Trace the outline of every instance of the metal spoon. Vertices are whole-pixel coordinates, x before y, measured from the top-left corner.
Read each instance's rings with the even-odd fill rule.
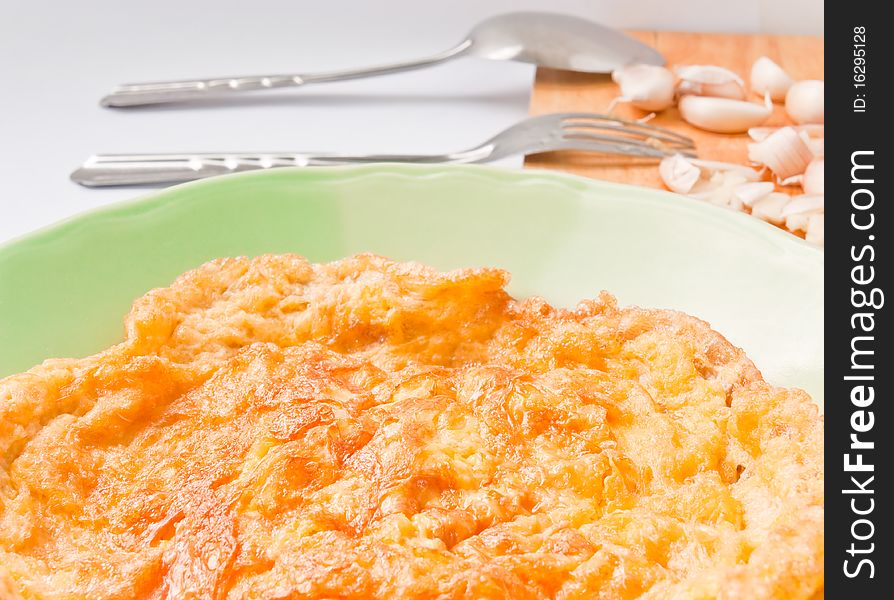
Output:
[[[515,12],[489,18],[477,25],[461,43],[451,49],[423,59],[356,70],[309,74],[288,74],[218,78],[199,80],[127,84],[118,87],[100,102],[105,107],[122,107],[195,100],[239,92],[301,86],[306,84],[346,80],[394,73],[427,67],[466,55],[495,60],[512,60],[552,68],[594,73],[608,73],[622,66],[638,63],[664,65],[664,59],[656,50],[616,30],[582,19],[565,15],[534,12]]]

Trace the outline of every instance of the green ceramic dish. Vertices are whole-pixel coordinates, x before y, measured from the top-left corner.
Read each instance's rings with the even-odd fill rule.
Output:
[[[374,165],[366,167],[280,170],[223,177],[171,188],[136,200],[93,211],[0,247],[0,376],[23,370],[49,357],[90,355],[122,338],[122,318],[133,300],[151,288],[166,285],[182,272],[214,257],[295,251],[314,261],[326,261],[367,250],[402,260],[418,260],[443,269],[467,266],[497,265],[513,273],[511,290],[516,296],[539,295],[567,307],[606,288],[626,304],[679,309],[705,319],[734,343],[744,348],[771,383],[804,388],[823,403],[823,252],[751,217],[664,192],[541,172],[519,172],[480,167],[421,167]]]

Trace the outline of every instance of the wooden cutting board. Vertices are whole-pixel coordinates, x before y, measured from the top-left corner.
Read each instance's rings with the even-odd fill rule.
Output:
[[[666,58],[669,66],[699,64],[710,64],[726,67],[737,73],[748,83],[751,66],[758,57],[766,55],[776,62],[795,79],[824,79],[824,40],[818,37],[637,31],[631,34],[659,50]],[[618,89],[609,76],[593,75],[539,68],[536,76],[530,109],[532,115],[566,111],[604,112],[613,98],[618,94]],[[526,159],[525,167],[558,170],[600,179],[645,186],[662,187],[655,163],[640,163],[628,157],[610,157],[581,153],[564,152],[535,155]],[[677,131],[694,138],[700,158],[740,163],[747,162],[747,145],[750,140],[746,134],[728,135],[706,132],[695,128],[682,121],[676,108],[671,108],[657,115],[650,123]],[[772,117],[764,124],[771,127],[790,123],[782,106],[777,104]],[[614,111],[619,117],[640,118],[646,113],[622,104]],[[800,188],[795,186],[788,190],[800,194]],[[755,96],[748,100],[759,102],[759,97]]]

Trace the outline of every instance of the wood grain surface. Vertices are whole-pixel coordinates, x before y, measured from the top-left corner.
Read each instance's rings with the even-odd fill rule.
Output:
[[[723,34],[640,31],[631,34],[656,48],[666,57],[669,67],[680,65],[708,64],[726,67],[737,73],[748,83],[751,66],[758,57],[766,55],[775,61],[795,79],[824,79],[824,41],[820,37]],[[567,111],[604,112],[613,98],[618,94],[618,89],[609,76],[593,75],[547,69],[538,69],[530,109],[532,115]],[[645,186],[662,187],[655,162],[643,162],[627,157],[603,156],[581,153],[564,152],[535,155],[526,158],[525,167],[558,170],[600,179]],[[650,123],[678,131],[693,138],[700,158],[741,163],[747,162],[747,145],[750,140],[746,134],[729,135],[706,132],[693,127],[682,121],[676,108],[671,108],[657,115]],[[790,124],[782,106],[777,104],[767,126]],[[647,113],[622,104],[614,111],[619,117],[640,118]],[[787,191],[800,194],[800,186],[791,186]],[[760,98],[753,96],[748,99],[760,103]]]

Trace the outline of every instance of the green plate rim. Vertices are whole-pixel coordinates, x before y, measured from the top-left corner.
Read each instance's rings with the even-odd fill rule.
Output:
[[[544,180],[581,191],[593,186],[617,190],[623,194],[637,193],[637,202],[648,204],[661,203],[662,209],[690,213],[702,213],[701,216],[713,219],[731,220],[752,233],[758,234],[774,245],[783,245],[812,257],[824,264],[824,250],[777,227],[749,215],[685,196],[658,189],[593,179],[575,175],[545,170],[522,170],[480,165],[411,165],[395,163],[375,163],[361,166],[291,167],[229,174],[180,184],[86,210],[56,222],[0,243],[0,256],[47,245],[62,243],[67,236],[95,222],[121,218],[137,218],[147,213],[162,209],[169,203],[184,200],[179,197],[182,190],[198,187],[211,187],[237,179],[287,177],[295,173],[331,175],[338,182],[373,176],[398,175],[415,179],[434,178],[462,174],[494,180],[507,180],[514,185],[540,182]]]

